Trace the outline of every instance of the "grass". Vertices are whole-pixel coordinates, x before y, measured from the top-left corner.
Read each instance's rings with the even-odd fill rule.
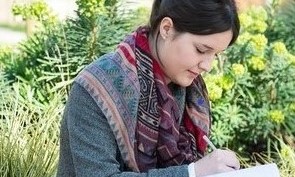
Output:
[[[49,105],[43,105],[36,103],[31,94],[30,90],[28,90],[26,97],[21,96],[22,86],[17,83],[12,90],[8,89],[6,93],[2,89],[0,100],[0,128],[0,172],[0,176],[5,177],[50,177],[55,175],[58,156],[58,146],[59,126],[59,122],[63,108],[60,100],[61,96],[56,96]]]
[[[294,177],[295,175],[295,147],[293,147],[281,141],[281,145],[280,143],[281,149],[277,148],[277,152],[276,155],[277,155],[279,160],[278,160],[277,164],[279,165],[280,171],[282,177]]]

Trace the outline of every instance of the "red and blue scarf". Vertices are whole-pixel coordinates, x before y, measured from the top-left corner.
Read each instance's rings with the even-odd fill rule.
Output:
[[[189,87],[184,88],[172,83],[167,86],[164,81],[164,74],[157,61],[151,55],[148,42],[148,36],[149,32],[148,28],[140,28],[120,43],[115,52],[101,57],[83,70],[75,80],[86,89],[90,94],[102,111],[107,119],[117,141],[118,147],[125,164],[132,170],[138,172],[144,172],[150,169],[186,164],[188,164],[202,157],[207,146],[206,142],[202,139],[203,135],[208,135],[211,121],[210,109],[207,91],[202,77],[198,76]]]

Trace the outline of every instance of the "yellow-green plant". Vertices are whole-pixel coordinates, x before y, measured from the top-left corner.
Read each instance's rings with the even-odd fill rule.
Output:
[[[279,165],[280,171],[282,177],[294,177],[295,175],[295,147],[287,144],[282,141],[280,143],[280,149],[277,149],[278,159],[279,159],[277,163]]]
[[[57,17],[49,7],[44,0],[34,0],[30,3],[24,4],[14,4],[12,8],[12,13],[16,16],[20,16],[25,20],[35,20],[40,22],[46,27],[52,25],[54,25],[57,21]]]
[[[260,153],[255,153],[251,156],[251,160],[242,161],[244,167],[249,167],[261,164],[265,164],[274,163],[278,166],[280,174],[281,177],[294,177],[295,175],[295,151],[294,142],[292,142],[284,143],[286,142],[285,138],[281,137],[275,137],[274,139],[278,140],[274,143],[269,146],[273,146],[273,151],[266,152]]]
[[[219,146],[229,146],[241,152],[255,152],[266,151],[268,147],[266,142],[273,141],[277,141],[272,139],[272,135],[285,134],[295,134],[294,119],[295,113],[293,109],[295,94],[295,67],[294,56],[286,48],[284,42],[277,40],[270,43],[265,34],[267,27],[267,12],[261,7],[257,7],[240,14],[240,18],[242,27],[240,36],[236,44],[228,49],[225,53],[217,58],[218,63],[214,67],[213,71],[205,76],[205,80],[207,84],[212,105],[213,111],[213,122],[212,131],[213,139]]]
[[[105,4],[105,0],[76,0],[76,4],[78,5],[78,10],[81,14],[86,16],[88,17],[92,17],[99,13],[105,13],[106,9],[105,8],[104,2]]]
[[[5,56],[0,54],[0,63],[4,63],[3,68],[9,79],[14,81],[21,80],[29,85],[37,91],[38,99],[42,102],[49,102],[53,93],[61,89],[69,90],[69,86],[75,77],[83,67],[93,61],[97,57],[114,50],[115,46],[130,32],[133,24],[128,21],[129,15],[125,14],[125,11],[117,8],[119,5],[116,0],[106,1],[93,1],[77,0],[78,9],[76,17],[70,18],[56,24],[44,23],[48,26],[42,30],[36,32],[29,36],[27,40],[16,46],[17,50]],[[49,8],[42,0],[36,0],[31,4],[19,7],[16,14],[23,13],[27,16],[34,16],[38,17],[47,16]],[[91,11],[88,5],[94,6],[95,11],[91,12],[91,16],[88,16],[86,12]],[[26,15],[25,11],[31,12]],[[31,7],[35,7],[33,11]]]
[[[272,0],[271,6],[268,7],[269,16],[271,17],[267,22],[269,26],[269,27],[266,32],[266,34],[268,37],[270,41],[275,41],[279,39],[284,42],[289,51],[295,54],[295,37],[294,33],[295,27],[295,1],[293,0]]]
[[[0,83],[2,90],[0,93],[0,169],[0,176],[5,177],[52,177],[56,172],[58,153],[59,124],[63,105],[61,99],[63,96],[56,94],[55,98],[47,105],[39,103],[35,98],[34,91],[28,86],[16,83],[12,86],[7,84],[4,79],[2,74]],[[19,93],[23,92],[25,96]]]

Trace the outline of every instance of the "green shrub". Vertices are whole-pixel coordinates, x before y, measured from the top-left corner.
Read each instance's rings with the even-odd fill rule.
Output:
[[[278,165],[280,169],[280,173],[282,177],[294,177],[295,175],[295,154],[294,141],[293,143],[293,147],[291,144],[287,144],[282,141],[280,141],[280,148],[277,148],[276,155],[278,160],[275,161]],[[293,139],[295,138],[294,136]]]
[[[119,1],[115,0],[109,1],[95,1],[77,0],[78,9],[76,18],[71,19],[50,25],[31,36],[16,49],[0,49],[0,72],[1,87],[0,108],[0,139],[1,143],[0,176],[52,176],[56,171],[57,156],[58,122],[70,84],[81,69],[98,57],[113,50],[126,34],[133,30],[135,26],[146,23],[148,12],[144,9],[139,9],[134,15],[119,10]],[[282,34],[277,31],[279,35],[273,35],[270,22],[269,16],[263,8],[254,8],[240,15],[242,25],[241,34],[236,45],[229,48],[227,52],[218,56],[211,73],[205,75],[206,81],[213,110],[212,138],[219,147],[227,146],[236,151],[243,156],[256,152],[269,152],[276,149],[269,145],[279,141],[272,137],[277,136],[283,137],[284,142],[288,136],[294,143],[295,125],[295,100],[295,57],[292,53],[293,43],[278,38]],[[284,152],[284,147],[280,146],[277,153]],[[290,169],[283,165],[281,169]],[[271,154],[276,160],[280,158]]]
[[[73,79],[84,66],[88,64],[97,57],[113,50],[116,45],[133,28],[133,24],[128,21],[129,15],[124,12],[116,12],[117,8],[113,6],[116,1],[105,1],[106,6],[104,11],[89,17],[83,13],[78,9],[77,14],[77,18],[67,20],[63,22],[48,26],[30,36],[27,41],[20,44],[16,49],[4,48],[0,52],[0,62],[1,77],[0,110],[0,140],[1,144],[0,161],[0,176],[9,177],[28,176],[32,177],[47,176],[54,176],[56,170],[58,155],[58,150],[59,122],[63,109],[63,104],[66,98],[69,86]]]
[[[290,53],[286,48],[284,43],[277,41],[270,42],[264,33],[267,28],[267,13],[261,6],[240,14],[240,18],[242,27],[240,36],[236,44],[228,49],[226,53],[218,57],[217,61],[212,72],[205,77],[209,92],[209,96],[212,102],[213,112],[213,123],[212,130],[213,140],[220,146],[229,146],[239,152],[250,153],[267,151],[269,147],[268,143],[273,141],[273,135],[295,135],[295,119],[294,121],[295,112],[294,108],[295,102],[295,56]]]
[[[295,37],[294,33],[295,29],[295,1],[293,0],[274,0],[272,6],[268,8],[270,18],[267,22],[269,25],[269,27],[266,33],[266,34],[270,41],[274,41],[279,40],[285,43],[285,44],[287,48],[291,53],[295,54]]]
[[[9,55],[0,55],[0,63],[3,62],[3,68],[9,79],[13,81],[21,80],[29,85],[36,90],[38,96],[38,100],[42,102],[49,102],[54,92],[63,89],[69,90],[69,86],[73,79],[83,67],[91,62],[97,57],[114,50],[115,46],[123,39],[126,34],[130,32],[132,28],[132,24],[128,21],[129,13],[118,10],[119,1],[95,1],[92,8],[88,8],[87,2],[83,0],[77,0],[78,8],[76,18],[68,19],[64,22],[56,23],[49,25],[30,36],[27,40],[20,44],[16,51]],[[39,20],[43,23],[47,23],[47,20]],[[48,8],[42,8],[38,12],[43,10]],[[26,8],[30,10],[32,8]],[[90,12],[91,16],[88,16]]]
[[[24,84],[17,83],[10,85],[6,79],[1,75],[1,80],[0,84],[1,88],[0,97],[0,164],[0,176],[7,177],[41,177],[52,177],[56,171],[58,152],[59,122],[63,108],[62,99],[63,95],[56,94],[49,104],[42,104],[35,99],[34,91],[28,86]]]
[[[257,165],[262,164],[276,163],[279,169],[280,175],[282,177],[294,177],[295,175],[295,155],[294,142],[286,143],[284,142],[284,138],[280,137],[280,138],[276,137],[273,139],[277,139],[276,143],[272,144],[274,150],[266,153],[256,153],[251,156],[251,160],[246,161],[242,160],[242,165],[246,167],[249,167]]]
[[[138,8],[130,15],[129,20],[131,24],[131,27],[135,27],[147,25],[149,22],[150,9],[149,9],[145,7],[140,7]]]

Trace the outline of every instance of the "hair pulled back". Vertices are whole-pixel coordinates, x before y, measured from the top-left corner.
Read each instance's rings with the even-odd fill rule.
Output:
[[[236,4],[234,0],[155,0],[153,6],[150,18],[150,23],[151,33],[153,34],[156,32],[161,21],[165,17],[169,17],[173,20],[174,27],[177,32],[188,32],[194,34],[201,35],[205,35],[223,32],[231,29],[233,33],[233,37],[230,43],[230,45],[235,42],[239,34],[240,26],[238,17]]]

